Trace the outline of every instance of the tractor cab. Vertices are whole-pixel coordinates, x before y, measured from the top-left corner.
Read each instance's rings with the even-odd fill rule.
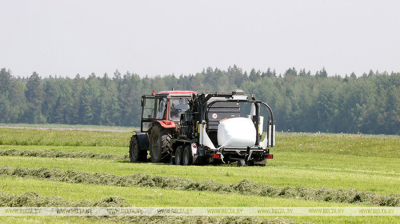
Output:
[[[185,111],[189,109],[189,99],[193,96],[191,95],[197,93],[193,91],[176,91],[162,91],[158,93],[153,91],[152,95],[146,95],[142,96],[141,104],[142,106],[141,129],[141,132],[147,132],[155,122],[159,123],[162,127],[167,129],[171,128],[175,129],[177,124],[178,124],[181,116]]]

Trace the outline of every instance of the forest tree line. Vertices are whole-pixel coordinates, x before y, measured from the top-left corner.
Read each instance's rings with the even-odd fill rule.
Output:
[[[234,65],[226,70],[208,68],[193,75],[176,77],[172,75],[149,77],[141,77],[137,74],[127,72],[123,74],[117,71],[110,77],[106,74],[99,77],[92,73],[87,79],[77,74],[75,78],[61,77],[52,77],[42,78],[35,72],[29,77],[14,77],[9,69],[2,68],[0,74],[0,123],[39,123],[80,124],[122,126],[140,126],[140,118],[141,110],[140,101],[142,94],[149,94],[154,90],[193,90],[199,93],[212,91],[225,92],[241,89],[246,93],[253,93],[260,100],[270,105],[274,113],[276,128],[279,131],[306,132],[356,133],[375,134],[400,134],[400,73],[375,72],[371,71],[358,77],[353,73],[349,76],[329,76],[324,68],[314,74],[304,69],[298,71],[294,68],[290,68],[283,74],[277,75],[275,71],[269,69],[263,72],[253,69],[248,73]]]

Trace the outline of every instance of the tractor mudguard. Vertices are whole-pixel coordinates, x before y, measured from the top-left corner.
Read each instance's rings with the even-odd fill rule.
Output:
[[[158,122],[163,128],[168,129],[174,128],[175,130],[176,126],[175,123],[173,121],[165,120],[156,120],[156,122]]]
[[[145,133],[138,131],[133,131],[135,132],[139,142],[139,146],[140,150],[148,150],[149,146],[149,139],[147,133]]]

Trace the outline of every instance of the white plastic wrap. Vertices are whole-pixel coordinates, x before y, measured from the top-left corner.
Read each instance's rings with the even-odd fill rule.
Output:
[[[242,147],[253,146],[256,141],[256,130],[254,124],[249,118],[239,117],[237,118],[232,118],[222,121],[218,126],[218,130],[217,137],[219,146],[223,145],[227,147]]]

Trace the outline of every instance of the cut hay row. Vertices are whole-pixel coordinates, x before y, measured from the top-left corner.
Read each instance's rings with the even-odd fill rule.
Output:
[[[176,216],[178,217],[113,217],[107,218],[109,221],[117,223],[141,223],[145,224],[171,223],[200,224],[216,223],[223,224],[256,224],[295,224],[296,222],[290,219],[277,218],[270,220],[261,219],[257,217],[186,217],[182,216],[182,217]]]
[[[104,159],[125,160],[129,158],[128,155],[122,156],[110,154],[93,153],[89,152],[70,152],[55,150],[22,150],[14,149],[4,150],[0,149],[0,156],[18,156],[39,157],[60,158],[85,158]]]
[[[70,201],[58,196],[54,196],[44,197],[35,192],[27,192],[21,195],[8,194],[0,191],[0,207],[130,207],[129,203],[124,199],[120,197],[107,197],[97,201],[84,200],[76,202]]]
[[[208,191],[222,193],[232,193],[282,198],[343,203],[358,204],[365,204],[379,206],[400,206],[400,195],[393,194],[386,196],[377,195],[371,192],[361,192],[353,189],[345,190],[336,190],[327,188],[315,189],[307,187],[274,187],[245,180],[243,180],[237,184],[218,183],[214,181],[195,181],[187,179],[173,177],[159,176],[155,176],[143,174],[137,174],[126,176],[119,176],[106,173],[87,173],[76,170],[71,170],[63,171],[59,169],[41,168],[25,168],[23,167],[15,168],[8,166],[0,166],[0,175],[9,176],[35,178],[71,183],[75,183],[120,186],[158,187],[179,190]]]
[[[0,207],[128,207],[132,206],[123,198],[119,197],[107,197],[97,201],[84,200],[76,202],[71,201],[61,197],[55,196],[44,197],[35,192],[27,192],[21,195],[8,194],[0,191]],[[164,223],[272,223],[294,223],[292,220],[280,218],[269,220],[263,220],[257,217],[90,217],[88,221],[93,221],[97,219],[106,219],[113,222],[119,223],[123,222],[136,223],[158,223],[161,221]]]

